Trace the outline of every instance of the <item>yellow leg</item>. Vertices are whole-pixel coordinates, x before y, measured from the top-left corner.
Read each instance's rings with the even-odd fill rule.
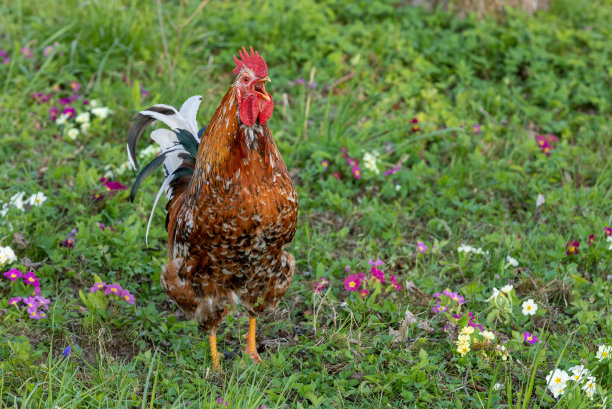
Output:
[[[211,352],[211,355],[213,363],[213,369],[217,371],[221,371],[220,361],[219,354],[217,350],[216,338],[216,334],[212,334],[214,335],[209,335],[209,339]]]
[[[258,355],[256,345],[256,318],[251,317],[249,320],[249,330],[247,336],[247,346],[246,353],[257,363],[261,363],[262,361],[261,357]]]

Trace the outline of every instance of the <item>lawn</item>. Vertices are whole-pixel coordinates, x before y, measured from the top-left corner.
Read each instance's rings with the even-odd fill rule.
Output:
[[[300,0],[295,1],[179,2],[17,0],[0,4],[0,154],[3,158],[0,182],[0,406],[11,408],[559,408],[607,407],[612,388],[612,116],[612,4],[606,0],[554,0],[549,11],[529,16],[511,8],[496,16],[459,18],[447,11],[428,12],[396,1]],[[267,61],[276,110],[268,123],[298,190],[300,212],[296,236],[290,248],[298,266],[292,285],[278,307],[258,320],[258,347],[264,363],[258,366],[241,353],[249,317],[240,309],[228,317],[218,333],[223,372],[212,371],[208,340],[167,298],[160,285],[161,267],[167,262],[163,205],[156,209],[146,245],[147,220],[163,174],[148,178],[131,204],[128,189],[137,174],[127,164],[126,143],[130,121],[137,112],[159,102],[179,107],[190,95],[204,95],[197,121],[205,126],[233,80],[233,55],[243,46],[253,45]],[[141,140],[141,162],[157,154]],[[119,284],[123,298],[112,294],[110,284]],[[95,291],[97,282],[107,282],[106,291]]]

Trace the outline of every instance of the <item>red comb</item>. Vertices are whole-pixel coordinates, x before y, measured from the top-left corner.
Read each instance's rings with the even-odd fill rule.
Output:
[[[236,64],[236,67],[233,71],[234,74],[238,74],[244,65],[245,66],[252,70],[257,77],[262,78],[267,76],[267,66],[263,58],[259,55],[257,51],[254,51],[252,45],[250,48],[250,56],[244,46],[241,51],[239,49],[240,60],[234,55],[234,60]]]

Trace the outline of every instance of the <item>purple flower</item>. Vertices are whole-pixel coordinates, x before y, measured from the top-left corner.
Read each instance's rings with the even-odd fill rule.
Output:
[[[70,81],[70,83],[69,84],[71,89],[74,93],[78,92],[81,88],[82,87],[81,84],[75,81]],[[78,99],[78,96],[77,97]]]
[[[28,308],[32,308],[37,309],[39,306],[40,305],[36,299],[36,297],[34,296],[30,296],[30,297],[22,299],[23,304],[27,306]]]
[[[328,284],[329,284],[329,280],[326,278],[324,277],[319,280],[316,280],[315,283],[314,292],[317,293],[322,293],[325,289]]]
[[[64,105],[68,105],[72,102],[71,99],[72,98],[61,98],[58,100],[59,104]]]
[[[27,312],[29,317],[33,319],[39,320],[42,318],[44,318],[44,313],[39,312],[36,308],[30,307],[32,308],[27,308]]]
[[[33,56],[33,54],[30,48],[28,47],[22,47],[20,51],[26,59],[32,58]]]
[[[13,268],[4,273],[4,276],[8,278],[12,281],[16,281],[16,279],[25,277],[24,276],[20,270]]]
[[[71,232],[67,238],[61,242],[60,241],[60,246],[62,247],[66,247],[73,248],[74,246],[75,241],[75,237],[78,231],[77,227],[71,231]]]
[[[62,114],[64,114],[68,116],[68,120],[76,115],[76,111],[74,108],[70,107],[66,107],[62,112]],[[61,104],[61,99],[60,102]]]
[[[353,175],[356,179],[361,179],[362,176],[361,171],[359,165],[355,164],[352,168],[351,171]]]
[[[385,263],[380,259],[376,259],[378,260],[370,260],[368,261],[371,266],[374,267],[379,267],[383,265]]]
[[[612,236],[612,228],[608,227],[605,227],[604,230],[605,235],[608,237]]]
[[[55,122],[59,114],[59,108],[57,107],[51,107],[49,110],[49,118],[54,122]]]
[[[421,253],[425,254],[428,248],[427,244],[426,246],[422,241],[419,241],[417,244],[417,251],[421,252]]]
[[[366,279],[366,277],[364,273],[360,272],[358,272],[357,276],[361,281],[365,281]]]
[[[393,152],[394,148],[392,142],[388,141],[387,141],[384,148],[384,151],[388,153]]]
[[[546,135],[537,135],[536,137],[536,141],[538,145],[542,151],[546,156],[550,156],[551,152],[551,147],[548,136]]]
[[[43,50],[43,56],[45,57],[49,57],[49,55],[53,52],[54,48],[52,45],[48,45],[50,46],[46,46]]]
[[[444,305],[441,305],[441,301],[439,300],[437,300],[435,305],[432,308],[432,312],[436,313],[445,312],[448,310],[448,307]]]
[[[36,295],[34,298],[37,303],[38,303],[39,307],[43,307],[44,309],[48,311],[50,303],[50,299],[46,299],[43,297],[39,295]]]
[[[34,272],[29,271],[28,270],[24,276],[23,276],[25,284],[30,285],[32,285],[39,288],[40,284],[39,280],[36,276]]]
[[[480,135],[482,132],[482,128],[480,124],[475,124],[471,126],[475,135]]]
[[[9,299],[9,305],[17,305],[22,299],[22,297],[14,297]]]
[[[592,234],[588,236],[588,241],[587,243],[590,247],[593,243],[595,238],[595,236],[596,235]]]
[[[343,155],[346,160],[348,165],[353,167],[357,165],[358,165],[358,159],[354,159],[349,156],[346,148],[344,147],[341,148]]]
[[[94,285],[90,288],[89,292],[92,293],[101,290],[105,290],[106,284],[107,286],[106,282],[96,282],[98,283],[94,283]]]
[[[530,344],[531,345],[535,344],[538,340],[537,336],[528,332],[525,332],[524,335],[524,342],[526,342]]]
[[[106,286],[104,291],[106,295],[112,294],[120,296],[121,295],[123,290],[121,286],[119,284],[115,283],[114,284],[108,285]]]
[[[344,283],[346,290],[351,292],[358,291],[361,284],[361,280],[359,279],[357,275],[349,275],[346,279],[345,277]]]
[[[150,95],[150,92],[143,88],[141,84],[140,89],[140,93],[142,98],[145,98]]]
[[[399,166],[394,166],[394,167],[383,172],[383,175],[388,176],[396,173],[402,168]]]
[[[127,290],[122,290],[121,294],[121,298],[128,303],[133,305],[135,302],[135,297]]]
[[[569,241],[566,245],[566,250],[567,248],[566,254],[569,255],[577,255],[579,252],[578,247],[579,249],[580,243],[577,241]]]
[[[329,166],[329,160],[326,159],[322,159],[320,163],[325,170],[328,170]]]
[[[305,79],[301,78],[299,78],[296,80],[296,84],[299,85],[301,85],[305,83]]]
[[[128,186],[124,185],[117,181],[110,181],[103,177],[101,180],[102,184],[105,186],[107,191],[125,190]]]
[[[317,87],[317,83],[313,81],[314,82],[312,82],[308,85],[310,85],[310,88],[315,89]]]
[[[348,265],[346,265],[344,271],[347,273],[351,272],[350,271],[350,266]]]
[[[72,347],[68,346],[63,350],[62,355],[66,358],[68,358],[71,352],[71,348]]]

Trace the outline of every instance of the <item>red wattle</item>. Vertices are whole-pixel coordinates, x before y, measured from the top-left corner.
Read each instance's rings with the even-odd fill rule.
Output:
[[[270,101],[268,101],[263,98],[256,95],[252,95],[239,102],[239,113],[241,121],[248,126],[253,126],[258,118],[261,124],[263,124],[270,118],[273,112],[274,104],[271,96],[268,94]]]
[[[271,94],[267,94],[270,99],[270,101],[266,101],[266,100],[260,97],[259,99],[260,101],[260,105],[261,109],[258,116],[260,123],[263,124],[270,118],[273,112],[274,106],[274,105]]]

